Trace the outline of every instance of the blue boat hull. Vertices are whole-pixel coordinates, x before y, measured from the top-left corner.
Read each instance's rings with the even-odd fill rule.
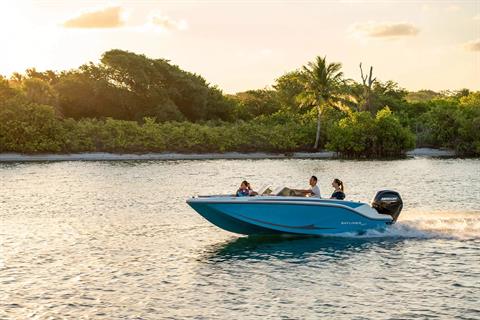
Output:
[[[260,234],[279,234],[328,235],[342,233],[361,233],[369,229],[382,229],[392,223],[391,217],[374,213],[365,210],[366,205],[358,202],[325,200],[300,200],[284,199],[286,201],[262,199],[255,201],[225,200],[218,199],[211,201],[190,199],[187,203],[204,218],[213,224],[225,230],[235,233],[247,235]],[[368,213],[362,215],[362,210]]]

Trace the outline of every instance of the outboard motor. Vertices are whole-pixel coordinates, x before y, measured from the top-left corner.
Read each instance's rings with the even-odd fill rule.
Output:
[[[383,214],[390,215],[393,219],[392,223],[396,222],[397,219],[403,207],[403,202],[398,192],[389,190],[381,190],[383,191],[378,191],[374,198],[372,202],[372,207],[377,210],[378,214]]]

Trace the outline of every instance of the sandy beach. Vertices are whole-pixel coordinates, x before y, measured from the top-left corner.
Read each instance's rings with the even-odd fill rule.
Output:
[[[289,158],[298,159],[330,159],[337,158],[337,155],[333,152],[324,151],[315,153],[299,152],[288,154],[284,154],[264,153],[260,152],[256,153],[239,153],[235,152],[223,153],[188,154],[176,153],[157,153],[135,154],[123,154],[98,152],[94,153],[58,154],[37,154],[33,155],[14,153],[4,153],[0,154],[0,162],[17,162],[40,161],[114,161],[137,160],[199,160],[222,159],[285,159]],[[445,150],[425,148],[418,148],[407,152],[407,157],[455,157],[455,152],[451,150]]]

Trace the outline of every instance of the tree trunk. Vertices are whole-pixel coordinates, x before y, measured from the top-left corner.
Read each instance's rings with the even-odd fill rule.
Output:
[[[317,106],[318,115],[317,116],[317,127],[316,138],[314,146],[315,151],[316,150],[318,150],[320,141],[321,123],[321,107],[319,106]]]
[[[372,85],[376,80],[376,78],[372,78],[373,76],[373,66],[370,67],[369,75],[368,76],[363,74],[362,63],[360,63],[361,76],[363,84],[363,97],[365,100],[363,105],[360,105],[360,111],[368,111],[373,115],[375,115],[376,110],[373,110],[372,99]]]

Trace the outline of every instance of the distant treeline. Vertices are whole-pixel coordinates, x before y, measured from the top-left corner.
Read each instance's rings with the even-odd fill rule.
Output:
[[[207,83],[201,76],[184,71],[162,59],[150,59],[145,56],[119,50],[112,50],[103,54],[100,64],[89,63],[73,70],[58,72],[29,69],[23,74],[15,73],[10,79],[0,78],[0,152],[41,153],[51,152],[60,153],[104,151],[113,152],[220,152],[233,151],[246,152],[261,151],[276,152],[313,151],[319,148],[335,151],[346,157],[397,157],[416,146],[442,147],[455,149],[459,155],[480,156],[480,92],[465,90],[438,93],[431,91],[407,92],[392,81],[380,82],[374,78],[372,69],[365,76],[360,64],[362,84],[345,78],[338,63],[327,63],[325,58],[318,57],[300,69],[288,73],[277,79],[271,89],[250,90],[232,95],[223,94],[220,89]]]

